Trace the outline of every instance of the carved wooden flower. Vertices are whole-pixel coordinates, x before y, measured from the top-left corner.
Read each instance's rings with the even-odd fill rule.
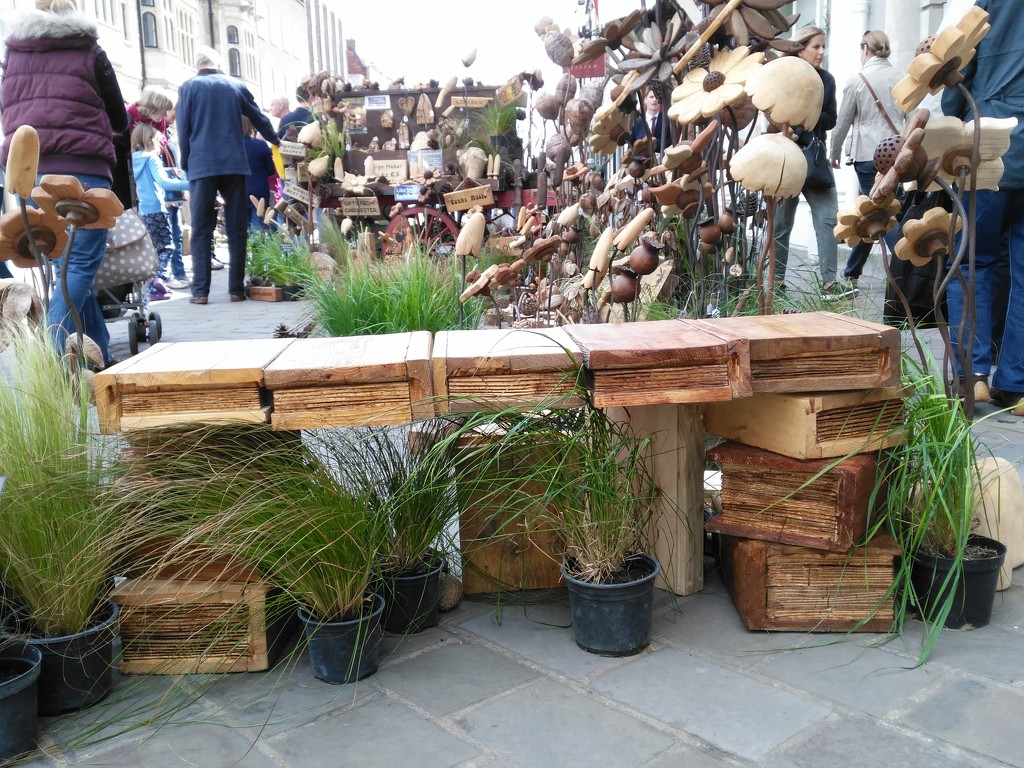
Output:
[[[881,175],[869,193],[869,197],[877,204],[894,192],[899,183],[915,182],[922,190],[932,182],[939,167],[940,158],[929,158],[928,154],[921,146],[926,134],[925,127],[928,123],[930,113],[926,110],[918,110],[904,128],[901,135],[890,137],[882,141],[876,149],[874,158],[876,169]]]
[[[592,151],[598,154],[607,155],[613,154],[618,146],[627,143],[630,135],[627,125],[627,118],[614,103],[604,107],[596,114],[591,126],[591,133],[588,138],[588,142]]]
[[[44,210],[84,229],[110,229],[114,227],[117,218],[123,211],[123,206],[113,191],[106,189],[84,189],[80,181],[74,176],[53,175],[47,174],[40,179],[39,185],[32,190],[32,199]]]
[[[30,246],[29,238],[22,221],[20,208],[16,208],[0,217],[0,260],[10,260],[17,266],[24,268],[33,268],[37,265]],[[38,248],[46,258],[57,258],[62,255],[67,243],[66,222],[53,214],[44,210],[29,207],[26,211],[32,235]]]
[[[763,192],[767,195],[783,197],[793,197],[800,194],[807,174],[807,164],[802,152],[794,141],[779,133],[761,134],[749,142],[732,157],[729,170],[733,178],[750,192]]]
[[[891,195],[876,204],[866,194],[857,197],[854,209],[838,212],[838,223],[834,229],[835,238],[851,247],[863,242],[873,243],[895,227],[896,223],[895,215],[900,211],[900,203]]]
[[[951,214],[938,207],[927,211],[923,218],[909,221],[904,224],[904,236],[895,246],[895,254],[900,260],[909,261],[915,266],[922,266],[937,258],[945,258],[951,246],[950,230]],[[957,219],[956,232],[961,229],[961,220]]]
[[[577,65],[591,61],[603,55],[607,49],[613,51],[623,46],[625,37],[635,30],[644,17],[643,11],[637,9],[625,16],[609,22],[604,26],[600,37],[596,37],[583,44],[580,53],[573,59],[573,64]]]
[[[757,0],[753,2],[742,2],[734,9],[725,22],[726,29],[739,45],[747,45],[752,36],[769,42],[789,30],[797,20],[798,16],[785,17],[779,10],[788,4],[787,0]],[[699,0],[705,4],[713,7],[708,18],[712,22],[725,10],[726,0]]]
[[[811,64],[797,56],[785,56],[769,62],[748,76],[745,88],[754,105],[764,113],[772,123],[778,126],[789,125],[801,125],[809,131],[818,123],[823,100],[824,90],[821,78]]]
[[[714,56],[706,69],[699,67],[686,72],[682,83],[672,91],[672,107],[667,111],[670,117],[685,125],[716,115],[726,107],[739,101],[744,95],[744,85],[749,77],[763,65],[764,53],[751,53],[748,47],[742,46],[737,48],[721,50]]]
[[[970,189],[969,170],[972,164],[974,132],[974,121],[964,122],[955,117],[939,117],[929,119],[926,132],[921,146],[928,156],[940,158],[939,177],[951,184],[959,181],[960,168],[965,168],[968,172],[963,189]],[[979,158],[977,165],[977,189],[997,189],[1004,170],[1002,157],[1010,147],[1010,136],[1017,123],[1017,118],[1012,117],[1003,119],[982,117],[980,121],[981,132]]]
[[[652,80],[660,82],[668,81],[672,77],[673,61],[686,50],[685,34],[688,27],[677,12],[668,23],[663,34],[655,24],[640,30],[634,30],[622,38],[622,47],[630,51],[620,60],[613,54],[609,55],[608,69],[624,75],[633,72],[637,73],[637,79],[634,90],[641,88]]]
[[[988,23],[989,13],[975,6],[970,9],[955,26],[948,27],[937,36],[924,40],[917,50],[917,54],[908,67],[908,74],[893,87],[892,94],[901,111],[909,112],[918,106],[927,93],[936,93],[943,87],[957,85],[962,79],[960,72],[974,57],[976,47],[991,28]]]

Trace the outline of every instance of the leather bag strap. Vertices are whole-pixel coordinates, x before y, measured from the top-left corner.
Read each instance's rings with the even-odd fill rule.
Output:
[[[873,88],[863,73],[858,73],[860,78],[864,83],[873,99],[874,103],[894,134],[899,134],[900,130],[895,125],[884,108]]]

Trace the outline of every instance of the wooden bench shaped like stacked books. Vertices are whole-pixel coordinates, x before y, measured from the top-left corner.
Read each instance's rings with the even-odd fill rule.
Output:
[[[663,508],[658,516],[658,552],[666,575],[661,585],[686,595],[703,588],[703,473],[705,465],[705,408],[709,408],[710,430],[741,441],[755,424],[765,433],[809,432],[812,445],[820,428],[823,440],[864,442],[860,433],[873,430],[871,416],[860,405],[899,400],[899,332],[890,327],[829,312],[695,321],[675,320],[615,325],[583,325],[541,330],[488,330],[408,333],[368,337],[162,343],[96,376],[96,398],[101,427],[108,434],[151,427],[229,422],[267,423],[276,430],[403,424],[431,416],[482,408],[530,407],[560,399],[563,407],[579,404],[577,384],[585,386],[595,406],[619,409],[622,417],[655,439],[654,472]],[[798,397],[795,409],[766,410],[762,404],[792,393]],[[802,411],[820,414],[788,425],[777,422]],[[711,414],[744,414],[732,427]]]

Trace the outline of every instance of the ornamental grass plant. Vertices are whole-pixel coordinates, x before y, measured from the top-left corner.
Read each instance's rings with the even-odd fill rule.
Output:
[[[30,621],[34,635],[56,637],[76,633],[89,626],[111,584],[115,562],[133,525],[134,515],[124,515],[111,504],[108,483],[115,445],[92,429],[87,389],[79,386],[55,352],[44,329],[6,328],[10,344],[0,359],[0,467],[7,478],[0,505],[0,580],[7,585],[12,600]]]

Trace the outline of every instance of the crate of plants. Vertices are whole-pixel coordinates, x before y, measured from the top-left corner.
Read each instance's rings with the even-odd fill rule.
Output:
[[[247,245],[246,270],[247,279],[246,294],[251,300],[272,302],[301,299],[304,288],[317,276],[308,245],[300,239],[290,239],[286,241],[276,234],[252,232]]]

